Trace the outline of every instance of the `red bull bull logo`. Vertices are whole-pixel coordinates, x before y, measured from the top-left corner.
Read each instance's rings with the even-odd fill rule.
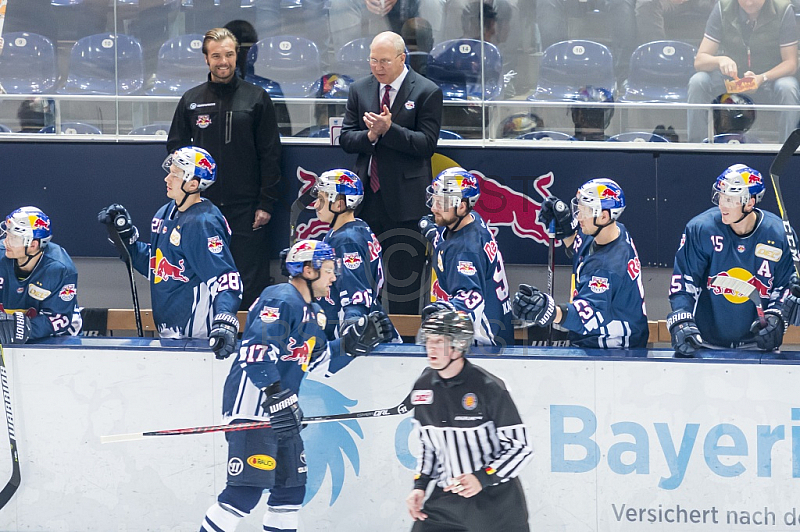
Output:
[[[156,249],[156,255],[150,258],[150,269],[152,273],[155,285],[163,281],[174,280],[182,282],[189,282],[189,278],[183,275],[185,268],[183,259],[179,260],[178,265],[173,265],[162,253],[160,249]]]
[[[610,199],[619,200],[619,192],[611,188],[604,185],[598,185],[598,196],[602,199]]]
[[[351,270],[354,270],[360,267],[363,261],[359,253],[355,252],[353,253],[344,253],[342,261],[345,267]]]
[[[266,306],[259,312],[259,317],[263,323],[272,323],[278,320],[280,316],[279,308]]]
[[[471,174],[478,180],[481,194],[475,208],[495,236],[499,227],[510,227],[515,235],[522,238],[528,238],[543,244],[548,244],[547,228],[536,220],[541,209],[541,202],[534,201],[530,196],[526,195],[483,175],[481,172],[472,170]],[[533,188],[542,199],[550,196],[549,190],[554,181],[552,172],[535,178],[533,182]]]
[[[39,217],[34,217],[33,221],[31,225],[34,230],[38,229],[42,229],[49,230],[50,226],[50,221]]]
[[[301,344],[298,345],[297,341],[294,337],[290,337],[287,345],[288,353],[279,357],[283,361],[290,362],[294,361],[303,366],[305,369],[310,359],[316,339],[314,336],[310,338]]]
[[[71,301],[75,297],[76,293],[76,288],[74,284],[68,284],[63,286],[59,293],[59,298],[65,301]]]
[[[347,174],[343,173],[339,175],[337,180],[339,185],[352,186],[350,187],[355,186],[356,182],[354,179]]]
[[[211,171],[215,168],[215,164],[210,161],[207,157],[202,156],[198,156],[195,164],[199,167]]]
[[[460,185],[461,189],[474,188],[476,187],[478,183],[475,177],[472,174],[462,177]]]
[[[747,181],[748,185],[751,185],[758,184],[762,183],[762,179],[760,175],[751,173],[748,173],[746,177],[747,177]]]
[[[600,277],[596,276],[592,276],[591,280],[589,281],[588,285],[592,292],[597,293],[602,293],[606,291],[610,288],[610,284],[608,278]]]
[[[745,269],[739,267],[710,276],[707,281],[707,289],[717,296],[721,295],[732,303],[737,304],[743,303],[749,299],[747,295],[730,287],[723,287],[713,282],[715,277],[732,277],[741,280],[754,287],[757,292],[762,299],[768,299],[772,288],[772,278],[765,283]]]

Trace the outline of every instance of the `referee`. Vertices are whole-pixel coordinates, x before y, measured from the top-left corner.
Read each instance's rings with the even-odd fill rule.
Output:
[[[489,530],[501,530],[505,532],[529,532],[527,506],[518,475],[532,457],[532,448],[528,445],[527,430],[502,380],[469,362],[464,356],[473,340],[474,326],[466,313],[443,309],[428,317],[422,325],[418,337],[418,342],[426,346],[429,365],[415,383],[411,396],[414,407],[414,420],[419,432],[422,448],[413,489],[406,500],[409,513],[415,522],[411,532],[449,531],[482,532]],[[427,486],[433,480],[436,484],[430,496],[423,504]]]

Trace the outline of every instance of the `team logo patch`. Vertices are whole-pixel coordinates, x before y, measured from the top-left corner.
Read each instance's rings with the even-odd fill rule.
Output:
[[[462,407],[466,410],[473,410],[477,407],[478,403],[477,396],[473,393],[466,393],[462,398]]]
[[[196,123],[196,126],[203,129],[207,128],[212,122],[210,116],[210,115],[205,114],[203,115],[198,115]]]
[[[244,466],[242,461],[239,457],[234,457],[229,460],[228,465],[228,474],[232,476],[236,476],[242,473]]]
[[[267,455],[260,454],[258,455],[252,455],[247,458],[247,464],[252,467],[257,469],[269,471],[274,470],[276,466],[276,462],[274,458]]]
[[[24,293],[24,288],[22,287],[18,287],[16,290],[17,293],[20,294]]]
[[[170,235],[169,240],[172,245],[176,246],[180,246],[181,238],[181,236],[177,228],[174,228]]]
[[[433,390],[413,390],[411,396],[411,405],[429,404],[433,404]]]
[[[273,307],[265,306],[260,312],[259,316],[262,322],[267,323],[272,323],[278,320],[280,316],[279,308]]]
[[[223,250],[224,244],[219,236],[215,236],[207,238],[208,244],[208,248],[211,253],[218,254]]]
[[[778,262],[782,256],[783,251],[776,247],[761,243],[756,245],[755,256],[774,262]]]
[[[415,107],[415,103],[416,102],[408,100],[410,101],[405,102],[404,107],[408,110],[413,110]]]
[[[737,251],[740,253],[744,253],[746,249],[744,245],[738,245],[737,247]]]
[[[457,268],[458,272],[468,276],[472,276],[478,272],[472,262],[468,261],[459,261]]]
[[[74,284],[68,284],[63,286],[59,293],[59,298],[65,301],[70,301],[75,298],[76,292],[76,288]]]
[[[345,267],[351,270],[354,270],[360,267],[363,261],[358,252],[354,252],[352,253],[344,253],[342,261]]]
[[[602,293],[606,291],[611,287],[607,278],[595,276],[592,276],[591,280],[590,280],[588,285],[592,292],[597,293]]]
[[[51,291],[45,289],[41,287],[32,284],[28,284],[28,295],[33,298],[37,300],[42,301],[51,295]]]
[[[325,329],[325,328],[327,324],[327,317],[324,311],[320,310],[316,315],[317,324],[321,329]]]

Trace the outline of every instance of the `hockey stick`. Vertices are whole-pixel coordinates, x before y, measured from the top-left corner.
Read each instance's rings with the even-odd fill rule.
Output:
[[[795,267],[795,273],[800,277],[800,257],[792,228],[789,221],[782,195],[779,182],[780,176],[793,155],[800,145],[800,129],[795,129],[788,137],[773,161],[770,167],[770,175],[773,186],[785,233]]]
[[[312,193],[313,187],[312,187],[298,197],[291,206],[290,211],[290,247],[295,243],[297,239],[295,235],[297,225],[299,217],[306,208],[313,203],[315,199]]]
[[[141,317],[141,313],[136,285],[133,265],[131,256],[115,227],[120,227],[126,225],[126,220],[123,215],[119,215],[113,219],[114,225],[106,225],[109,238],[125,262],[128,271],[134,310],[138,337],[144,337]]]
[[[0,492],[0,510],[6,505],[19,487],[21,479],[20,468],[18,456],[10,392],[8,381],[8,375],[5,363],[2,345],[0,345],[0,384],[2,387],[3,398],[6,415],[7,427],[12,460],[12,474],[10,479]]]
[[[243,423],[218,425],[199,427],[153,431],[147,432],[101,436],[101,443],[110,443],[141,440],[151,436],[164,436],[198,434],[217,432],[229,432],[267,428],[271,426],[269,420]],[[303,424],[367,418],[381,417],[407,414],[412,408],[409,394],[399,405],[389,409],[379,409],[367,411],[308,417],[304,417],[302,421]]]
[[[552,220],[548,229],[548,293],[551,299],[554,300],[554,287],[555,235],[555,220]],[[547,346],[553,346],[553,327],[552,322],[548,325],[547,336]],[[556,210],[558,207],[561,202],[556,202]]]
[[[754,304],[757,311],[760,324],[762,328],[766,327],[766,321],[760,295],[757,291],[755,286],[741,279],[733,277],[716,275],[711,280],[710,287],[721,289],[723,294],[730,293],[738,297],[745,297],[750,299]]]

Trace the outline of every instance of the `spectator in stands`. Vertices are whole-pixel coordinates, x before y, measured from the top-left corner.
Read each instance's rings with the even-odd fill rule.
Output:
[[[635,0],[599,0],[592,4],[608,13],[611,41],[611,51],[614,58],[616,72],[618,79],[626,79],[629,66],[629,60],[636,44],[635,37],[636,33]],[[557,42],[569,40],[568,21],[569,16],[586,16],[591,2],[575,2],[567,0],[536,0],[537,19],[543,50]]]
[[[254,27],[250,22],[243,20],[232,20],[223,26],[227,29],[235,36],[239,44],[239,49],[237,53],[237,61],[236,68],[238,76],[243,78],[248,74],[246,61],[248,52],[253,45],[258,42],[258,35]]]
[[[415,17],[408,20],[404,23],[400,33],[406,44],[409,54],[408,62],[410,67],[419,74],[425,76],[427,75],[427,64],[430,52],[434,46],[434,42],[432,30],[430,23],[425,19],[421,17]]]
[[[232,231],[230,249],[243,281],[242,311],[247,309],[270,282],[269,267],[269,237],[265,227],[270,221],[281,178],[280,159],[281,147],[274,105],[266,91],[237,77],[235,71],[238,42],[233,34],[225,28],[214,28],[206,33],[203,43],[203,50],[210,72],[208,81],[186,92],[177,106],[167,140],[167,152],[171,153],[184,146],[192,145],[206,149],[217,162],[217,185],[203,191],[203,195],[212,201],[224,215]]]
[[[337,50],[346,43],[358,38],[375,35],[384,31],[390,31],[400,34],[403,25],[407,20],[419,16],[419,0],[330,0],[330,31],[334,50]]]
[[[22,100],[16,114],[20,124],[20,132],[25,133],[38,133],[43,127],[54,125],[54,110],[55,104],[54,100],[38,97],[35,97]]]
[[[687,21],[702,19],[707,19],[713,4],[718,0],[636,0],[635,12],[636,18],[636,26],[638,34],[638,44],[668,39],[665,29],[665,20],[677,18]]]
[[[706,29],[695,59],[696,72],[689,81],[688,103],[707,104],[717,95],[726,91],[724,80],[748,79],[754,88],[748,89],[748,93],[756,103],[770,103],[800,106],[800,85],[796,79],[798,42],[794,10],[789,0],[721,0],[712,10],[707,22]],[[688,142],[701,142],[707,135],[707,111],[703,109],[689,109],[688,114]],[[781,134],[784,138],[797,127],[800,112],[788,109],[780,114]],[[725,55],[718,55],[723,50]]]

